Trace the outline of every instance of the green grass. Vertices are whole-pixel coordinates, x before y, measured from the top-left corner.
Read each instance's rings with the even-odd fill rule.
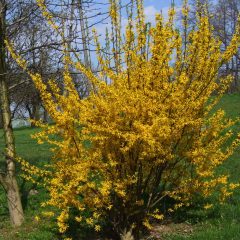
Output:
[[[13,229],[10,224],[5,196],[3,189],[0,186],[0,240],[4,240],[13,239],[40,240],[57,239],[57,226],[53,222],[46,220],[38,222],[35,220],[35,216],[39,215],[41,211],[40,203],[48,196],[44,190],[33,184],[25,181],[21,178],[18,178],[19,185],[22,195],[22,199],[25,215],[26,220],[23,226],[17,229]],[[38,165],[45,163],[51,158],[51,154],[48,144],[38,145],[34,139],[31,139],[31,135],[40,130],[36,128],[23,128],[17,129],[14,132],[16,144],[17,155],[32,163]],[[3,138],[3,133],[0,129],[0,150],[2,153],[4,149]],[[31,189],[37,190],[39,194],[33,195],[29,194]],[[2,167],[4,166],[4,162],[3,155],[0,155],[0,162]],[[21,173],[18,165],[17,170],[17,174]]]
[[[236,240],[240,239],[240,190],[237,190],[228,202],[223,205],[215,204],[215,207],[207,212],[202,210],[193,209],[188,211],[183,219],[193,225],[193,232],[188,234],[179,232],[175,234],[167,235],[163,238],[169,240],[219,240],[223,239],[230,240]],[[3,189],[0,186],[0,240],[48,240],[61,239],[58,234],[57,227],[53,221],[46,218],[42,219],[38,222],[34,219],[36,215],[41,215],[41,210],[40,203],[47,197],[47,193],[42,189],[19,178],[19,185],[22,193],[24,209],[26,217],[26,220],[23,226],[17,229],[12,228],[9,221],[8,213],[5,196]],[[40,165],[46,163],[51,157],[51,153],[47,144],[39,145],[30,136],[40,130],[36,128],[22,128],[14,131],[16,142],[16,149],[19,156],[34,164]],[[225,95],[217,107],[222,108],[226,111],[228,117],[234,118],[240,116],[240,94]],[[240,182],[240,148],[234,154],[222,167],[219,171],[227,171],[231,176],[231,181]],[[0,129],[0,154],[4,148],[3,139],[3,133]],[[39,194],[33,195],[28,195],[31,189],[37,190]],[[0,155],[0,165],[4,167],[4,160],[2,155]],[[235,132],[240,132],[240,124],[233,128]],[[17,172],[20,173],[19,165]]]
[[[214,208],[208,211],[202,210],[192,210],[187,213],[188,218],[187,221],[194,224],[194,229],[193,233],[188,235],[179,233],[166,236],[165,238],[168,240],[236,240],[240,240],[240,190],[238,189],[230,199],[223,205],[217,204],[212,198],[212,203],[214,204]],[[221,100],[217,107],[217,109],[221,108],[225,110],[227,117],[232,118],[240,117],[240,94],[233,94],[231,95],[225,95]],[[235,182],[240,182],[240,147],[235,152],[224,164],[219,170],[220,172],[224,171],[230,174],[230,179]],[[240,124],[237,124],[234,128],[235,133],[240,133]]]

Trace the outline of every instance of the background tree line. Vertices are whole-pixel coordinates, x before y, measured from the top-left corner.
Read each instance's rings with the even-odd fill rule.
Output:
[[[210,15],[211,23],[214,28],[215,35],[223,42],[222,49],[225,50],[228,45],[236,27],[240,10],[240,1],[236,0],[219,0],[215,1],[211,0],[192,0],[191,5],[192,17],[197,10],[199,13],[202,7],[207,6],[209,17]],[[219,71],[219,76],[226,76],[230,73],[233,77],[233,81],[229,89],[229,93],[240,92],[240,78],[239,80],[240,72],[240,48],[230,62],[225,64]],[[191,20],[193,24],[196,19],[193,18]]]
[[[16,177],[16,160],[15,145],[12,126],[12,119],[17,117],[24,118],[29,117],[36,120],[42,119],[47,122],[47,114],[42,104],[39,93],[27,74],[15,63],[7,51],[4,40],[7,39],[15,45],[17,51],[28,63],[28,68],[33,72],[39,72],[45,80],[53,77],[58,80],[60,85],[62,84],[63,60],[63,56],[62,47],[64,43],[68,43],[68,51],[70,55],[77,53],[83,63],[90,68],[91,63],[90,58],[90,37],[88,23],[88,18],[92,19],[91,27],[103,21],[105,18],[106,13],[101,12],[101,3],[96,4],[91,0],[66,0],[51,2],[53,1],[45,1],[55,19],[55,21],[63,31],[64,39],[60,38],[59,34],[50,28],[46,20],[42,15],[35,0],[0,0],[0,106],[0,128],[3,128],[6,149],[1,156],[0,184],[5,192],[12,224],[18,226],[22,224],[24,217],[18,185]],[[76,87],[79,93],[82,97],[87,95],[87,81],[80,72],[72,72]]]

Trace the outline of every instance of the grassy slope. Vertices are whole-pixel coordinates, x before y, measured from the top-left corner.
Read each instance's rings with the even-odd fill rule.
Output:
[[[238,189],[227,203],[223,205],[216,204],[213,199],[214,208],[208,212],[204,211],[192,211],[188,214],[192,217],[188,219],[188,222],[195,223],[195,229],[191,235],[178,234],[174,234],[166,237],[166,239],[171,240],[236,240],[240,240],[240,189]],[[227,117],[233,118],[240,117],[240,94],[234,94],[232,95],[227,95],[223,98],[218,106],[226,111]],[[224,165],[220,171],[223,170],[227,171],[230,175],[231,180],[235,182],[240,182],[240,149],[238,149]],[[234,129],[234,131],[240,133],[240,123]]]
[[[40,203],[46,196],[44,190],[25,182],[20,179],[19,181],[20,187],[23,193],[23,201],[25,209],[26,218],[26,222],[23,227],[13,230],[9,222],[5,196],[2,188],[0,186],[0,240],[16,239],[33,240],[51,240],[58,239],[57,234],[57,228],[54,223],[46,219],[44,219],[39,222],[35,221],[35,216],[40,214]],[[187,236],[179,234],[177,235],[165,236],[166,239],[173,240],[179,240],[188,239],[195,240],[232,239],[236,240],[240,239],[240,193],[239,190],[225,206],[215,205],[214,209],[208,212],[194,210],[188,213],[188,221],[192,223],[196,223],[194,233]],[[46,145],[39,145],[29,136],[39,129],[19,129],[15,131],[17,152],[19,156],[30,161],[30,162],[40,164],[49,160],[50,156],[49,147]],[[228,117],[240,117],[240,95],[234,94],[236,95],[227,95],[223,98],[218,107],[225,109]],[[240,164],[239,157],[240,149],[228,161],[223,168],[228,170],[233,180],[238,181],[240,180]],[[38,189],[38,194],[34,195],[27,195],[30,189]],[[3,143],[2,131],[0,131],[0,150],[2,153]],[[240,133],[240,124],[235,129]],[[0,155],[0,164],[3,165],[3,159]]]
[[[34,185],[30,183],[27,183],[21,179],[19,179],[19,184],[22,194],[23,205],[25,212],[26,221],[22,227],[18,229],[13,229],[10,224],[8,214],[6,201],[4,193],[2,188],[0,186],[0,240],[20,239],[29,240],[52,240],[57,239],[57,228],[51,221],[46,224],[45,220],[38,222],[35,220],[35,216],[39,215],[41,211],[40,208],[40,202],[46,198],[46,194],[43,189],[39,189],[39,187]],[[16,142],[16,149],[18,155],[32,163],[40,164],[45,163],[50,159],[50,155],[49,146],[45,144],[43,145],[38,145],[35,140],[31,139],[31,135],[40,130],[36,129],[22,128],[24,129],[18,129],[14,131]],[[3,138],[2,131],[0,131],[0,149],[1,153],[3,149]],[[34,195],[29,194],[30,189],[34,189],[38,191],[38,194]],[[0,154],[0,164],[3,165],[3,158]],[[18,174],[20,172],[18,166]]]

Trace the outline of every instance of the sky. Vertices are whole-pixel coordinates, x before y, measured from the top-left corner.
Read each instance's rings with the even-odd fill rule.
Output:
[[[155,22],[155,18],[156,14],[162,12],[164,19],[168,19],[168,11],[171,6],[171,0],[143,0],[144,4],[145,21],[148,22],[152,23],[153,26]],[[105,46],[106,27],[110,31],[111,31],[111,27],[109,18],[106,19],[102,21],[99,21],[99,24],[93,26],[98,34],[98,39],[100,43],[101,46]],[[98,12],[105,13],[103,12],[108,12],[109,4],[108,6],[109,0],[98,0],[95,2],[100,2],[105,4],[98,6],[97,4],[96,7],[96,11],[93,15]],[[123,9],[122,16],[122,31],[124,32],[128,21],[127,20],[126,12]],[[181,4],[182,4],[182,0],[175,0],[175,6],[177,11],[180,10]],[[90,16],[89,23],[90,25],[95,23],[96,22],[96,18],[91,18]],[[124,6],[131,1],[129,0],[122,0],[122,6]],[[105,14],[98,18],[100,19],[104,19],[106,15]],[[92,57],[94,64],[96,58]],[[89,17],[92,13],[90,12]]]
[[[154,8],[159,11],[160,10],[166,8],[168,8],[171,4],[171,0],[145,0],[144,3],[145,7],[150,7],[150,6]],[[177,6],[181,5],[181,0],[175,0],[175,5]]]
[[[149,22],[153,22],[156,14],[157,13],[162,11],[163,15],[166,16],[167,16],[168,10],[171,5],[171,0],[145,0],[144,3],[146,19]],[[177,7],[181,6],[181,0],[175,0],[175,6]]]
[[[146,22],[154,23],[155,21],[155,15],[158,13],[162,12],[165,19],[168,15],[169,6],[170,8],[172,0],[144,0],[144,8],[145,18]],[[107,26],[109,29],[110,23],[108,18],[107,20],[100,24],[96,26],[95,27],[100,36],[100,41],[101,41],[105,38],[105,34],[106,28]],[[177,0],[173,1],[175,2],[176,9],[180,7],[182,2],[182,0]],[[123,24],[123,28],[124,30],[126,23],[127,25],[127,20],[126,16],[123,15],[122,24]],[[107,4],[104,8],[103,6],[100,11],[104,12],[108,10]],[[129,1],[129,0],[122,0],[123,5],[130,2]],[[101,0],[102,2],[107,3],[110,1],[108,0]],[[93,22],[96,19],[92,19]],[[91,19],[90,22],[91,24]]]

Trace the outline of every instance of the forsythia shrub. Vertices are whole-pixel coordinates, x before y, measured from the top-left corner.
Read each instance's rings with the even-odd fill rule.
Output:
[[[100,45],[96,39],[98,50],[98,58],[101,68],[101,74],[95,75],[80,62],[76,63],[65,53],[64,95],[54,80],[49,80],[48,86],[44,84],[40,75],[29,72],[33,81],[40,92],[46,109],[55,123],[54,125],[38,124],[44,129],[35,136],[40,142],[46,141],[55,145],[53,158],[50,165],[42,170],[23,162],[23,168],[29,172],[29,178],[38,175],[43,177],[45,186],[49,192],[50,198],[45,204],[59,208],[62,212],[57,218],[60,232],[65,232],[68,227],[68,219],[74,209],[76,222],[86,223],[97,231],[101,230],[101,220],[106,221],[115,233],[132,230],[137,239],[141,227],[151,228],[150,218],[163,219],[165,213],[161,205],[164,198],[169,200],[167,212],[171,212],[183,206],[189,206],[196,195],[206,198],[217,192],[222,202],[238,184],[228,183],[228,175],[216,175],[216,168],[229,158],[240,141],[236,139],[226,147],[222,147],[232,136],[231,128],[237,121],[225,119],[223,109],[212,113],[212,107],[217,103],[231,80],[231,76],[218,80],[218,69],[233,56],[239,45],[239,25],[225,53],[221,51],[221,41],[214,36],[212,27],[206,14],[198,14],[195,29],[187,32],[187,38],[184,38],[175,26],[175,13],[173,8],[169,12],[169,17],[166,22],[161,14],[156,15],[156,23],[153,27],[145,23],[142,2],[138,0],[128,13],[128,22],[124,38],[122,37],[117,1],[112,0],[110,11],[113,28],[116,38],[112,52],[115,59],[110,59],[101,54]],[[70,65],[85,74],[91,83],[91,91],[88,97],[80,99],[68,69]],[[59,32],[58,28],[54,23],[43,2],[39,0],[39,5],[51,25]],[[13,50],[12,46],[7,42],[11,54],[23,68],[27,70],[27,64]],[[183,27],[187,28],[188,9],[186,4],[183,8]],[[57,134],[60,138],[51,138]],[[137,9],[135,15],[133,9]],[[113,63],[116,67],[110,67]],[[87,147],[86,142],[91,143]]]

